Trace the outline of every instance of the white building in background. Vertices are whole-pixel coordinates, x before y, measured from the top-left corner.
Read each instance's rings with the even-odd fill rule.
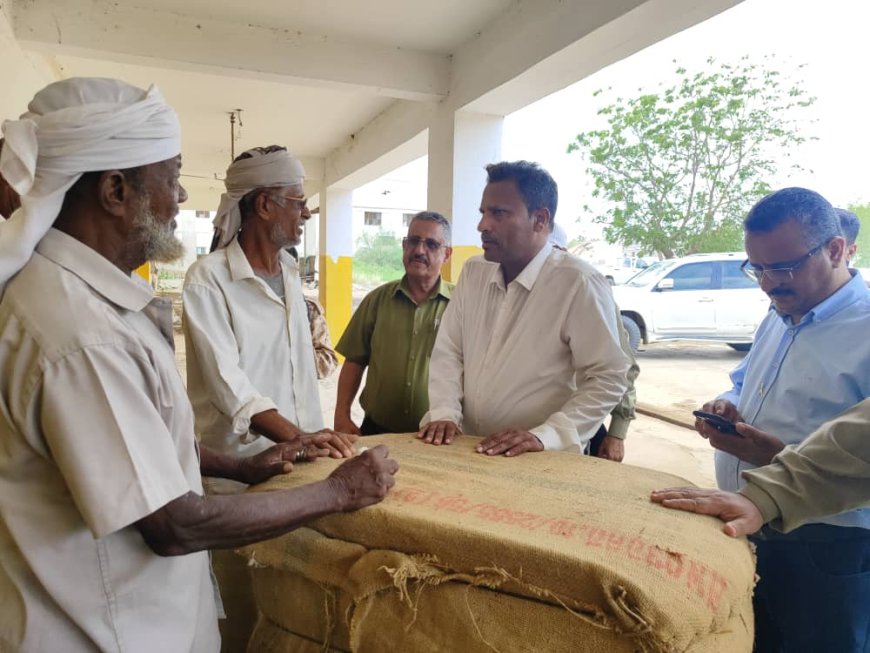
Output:
[[[161,266],[169,270],[184,272],[198,257],[208,254],[213,235],[213,226],[212,221],[216,212],[205,211],[181,210],[176,219],[177,224],[175,235],[185,244],[185,253],[183,258],[171,264],[165,264]]]
[[[427,201],[427,179],[428,157],[421,157],[370,183],[356,189],[353,194],[352,222],[354,253],[362,234],[392,233],[399,240],[406,234],[408,225],[413,215],[426,209]]]

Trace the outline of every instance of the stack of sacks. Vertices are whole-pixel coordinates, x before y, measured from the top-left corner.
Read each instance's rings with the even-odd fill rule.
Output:
[[[651,489],[689,484],[682,479],[657,472],[568,453],[532,453],[516,458],[488,457],[472,452],[477,438],[461,437],[452,446],[427,446],[410,435],[366,437],[366,446],[384,442],[401,465],[394,489],[383,503],[355,513],[328,516],[285,536],[239,550],[250,561],[260,618],[248,650],[281,653],[330,649],[360,652],[403,651],[751,651],[753,636],[752,594],[755,561],[747,542],[726,537],[715,519],[665,509],[648,501]],[[260,491],[291,487],[324,478],[339,462],[321,459],[254,489]]]

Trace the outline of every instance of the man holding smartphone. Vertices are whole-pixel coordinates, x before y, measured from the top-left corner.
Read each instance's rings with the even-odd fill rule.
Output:
[[[744,422],[753,428],[738,427],[738,434],[726,434],[698,417],[695,429],[716,448],[716,479],[721,490],[735,492],[743,486],[742,472],[770,463],[786,444],[798,444],[825,422],[870,396],[870,340],[866,336],[866,326],[870,321],[870,289],[846,265],[846,244],[835,209],[821,195],[802,188],[786,188],[764,198],[751,209],[744,222],[747,259],[743,268],[772,300],[773,308],[759,327],[751,351],[730,375],[734,387],[703,406],[703,411],[713,413],[733,423]],[[753,539],[757,547],[759,583],[755,593],[757,650],[865,651],[870,630],[870,510],[856,510],[800,527],[787,534],[765,526]]]

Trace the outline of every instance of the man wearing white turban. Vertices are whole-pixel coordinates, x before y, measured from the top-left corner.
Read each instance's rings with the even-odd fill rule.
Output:
[[[192,264],[186,276],[183,293],[183,328],[185,332],[188,393],[194,408],[196,431],[203,443],[223,453],[250,457],[277,442],[304,442],[318,434],[327,434],[332,456],[353,456],[352,442],[357,437],[323,429],[315,357],[297,264],[286,248],[299,244],[304,222],[310,218],[303,189],[304,171],[300,162],[279,145],[245,151],[229,167],[226,174],[226,188],[215,218],[214,252]],[[228,618],[220,625],[224,638],[238,637],[242,642],[253,627],[256,616],[244,561],[230,553],[215,553],[213,560]],[[238,492],[245,486],[223,479],[208,479],[206,490],[218,494]]]
[[[206,549],[236,546],[278,535],[327,512],[354,509],[376,502],[388,491],[396,466],[384,450],[372,450],[338,468],[327,480],[295,490],[254,496],[204,497],[200,472],[254,483],[292,468],[292,462],[327,453],[318,442],[285,444],[241,461],[196,446],[192,410],[174,363],[170,307],[131,272],[148,259],[171,260],[182,250],[173,233],[178,204],[187,197],[179,183],[180,135],[177,117],[155,88],[144,90],[110,79],[69,79],[40,90],[21,119],[4,123],[5,140],[0,172],[22,196],[22,207],[0,226],[0,279],[6,284],[0,304],[0,611],[0,651],[214,651],[218,650],[217,608]]]

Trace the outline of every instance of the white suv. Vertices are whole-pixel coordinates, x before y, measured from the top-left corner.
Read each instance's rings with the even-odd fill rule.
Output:
[[[626,284],[613,287],[613,294],[622,314],[632,347],[636,351],[641,342],[647,343],[661,340],[688,339],[724,342],[741,351],[749,350],[757,327],[769,310],[770,300],[754,281],[739,269],[746,255],[742,253],[719,253],[715,254],[700,254],[656,262],[634,276]]]

